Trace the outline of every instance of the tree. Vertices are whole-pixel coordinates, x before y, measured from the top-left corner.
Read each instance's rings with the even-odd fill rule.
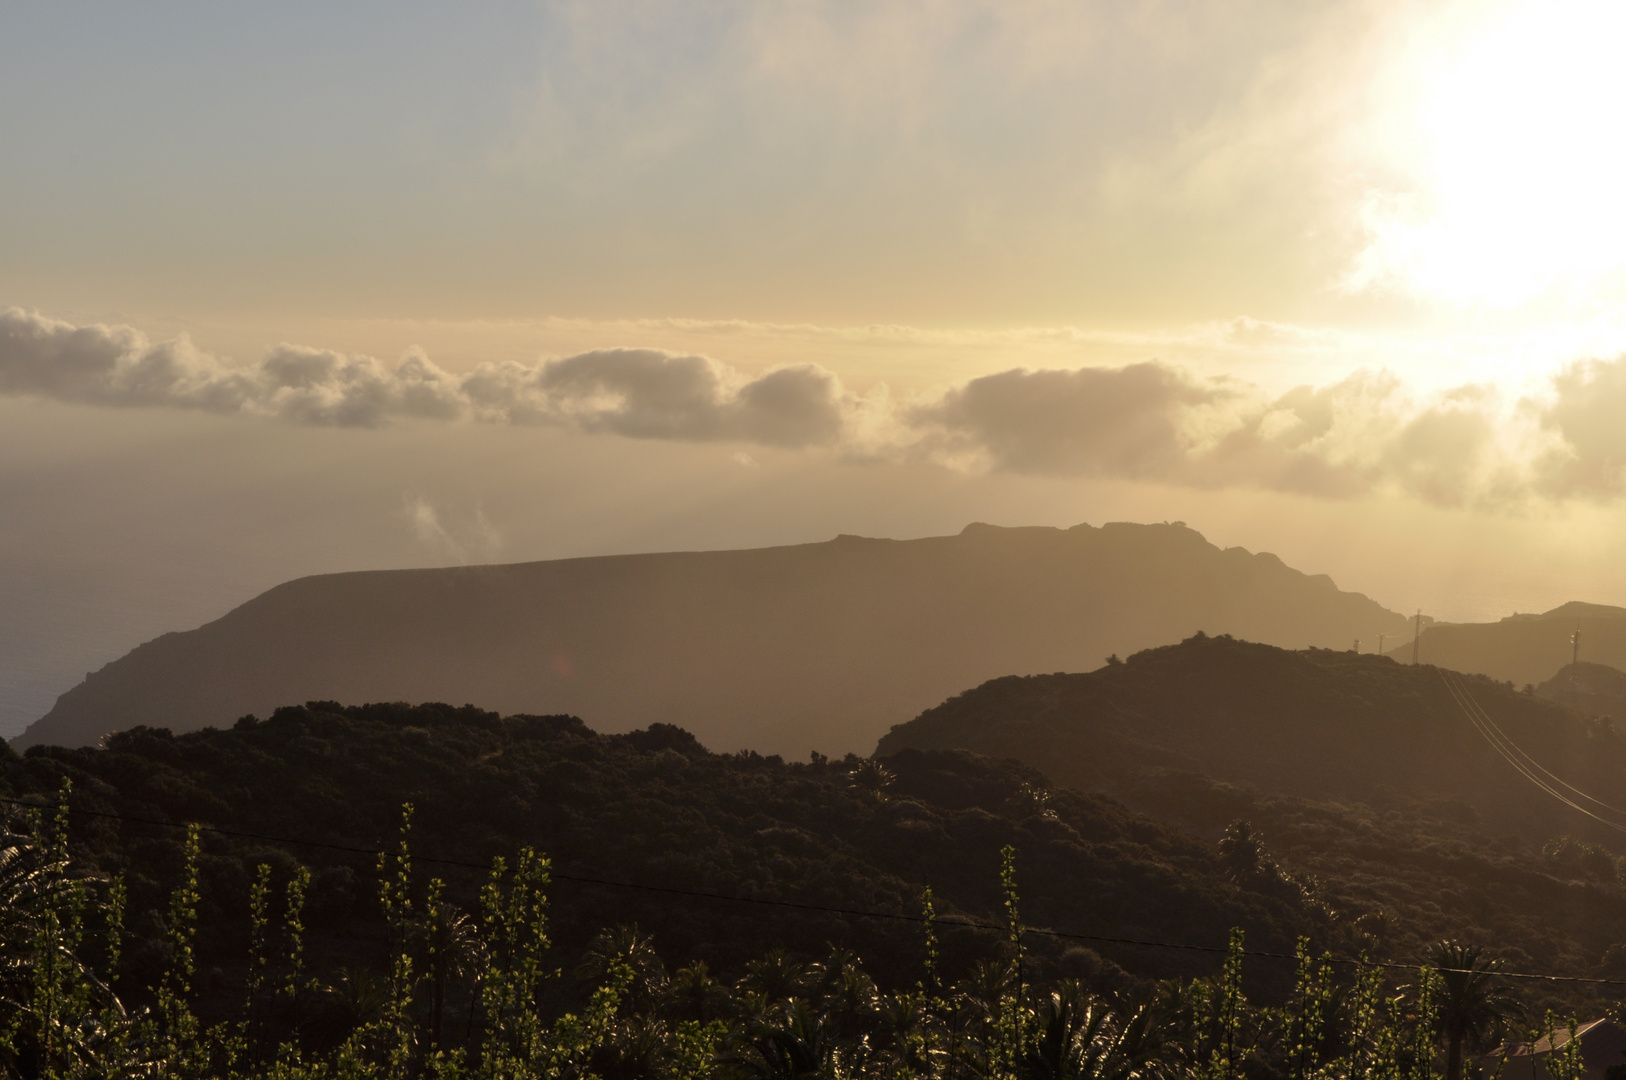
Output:
[[[1500,960],[1486,958],[1481,947],[1448,940],[1437,943],[1430,951],[1429,962],[1439,972],[1438,1005],[1438,1025],[1447,1045],[1446,1080],[1461,1080],[1463,1066],[1462,1053],[1465,1044],[1477,1044],[1484,1041],[1504,1024],[1522,1012],[1518,1003],[1495,983],[1495,975],[1501,966]]]
[[[483,967],[484,947],[476,920],[454,905],[437,897],[432,901],[419,929],[429,955],[428,965],[431,984],[431,1008],[430,1033],[432,1048],[439,1050],[442,1045],[446,990],[449,983],[472,981]]]

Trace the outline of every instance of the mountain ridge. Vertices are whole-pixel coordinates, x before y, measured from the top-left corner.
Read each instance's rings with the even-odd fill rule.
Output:
[[[875,753],[962,748],[1035,766],[1059,784],[1111,793],[1135,805],[1135,793],[1166,774],[1192,775],[1275,794],[1412,810],[1422,805],[1455,804],[1461,817],[1490,832],[1529,836],[1569,832],[1618,844],[1621,836],[1557,803],[1521,776],[1463,714],[1439,669],[1396,664],[1390,658],[1326,650],[1292,651],[1226,637],[1196,636],[1176,645],[1151,649],[1094,672],[994,679],[926,711],[881,739]],[[1462,683],[1509,740],[1560,776],[1619,807],[1626,804],[1626,737],[1558,705],[1480,676]]]
[[[1498,681],[1512,681],[1518,686],[1543,684],[1568,667],[1577,658],[1573,633],[1580,632],[1579,658],[1626,670],[1626,608],[1572,600],[1540,614],[1516,613],[1494,622],[1472,623],[1431,622],[1425,617],[1417,651],[1421,661],[1471,674],[1481,674]],[[1409,639],[1386,650],[1386,655],[1409,661],[1413,646]]]
[[[1109,653],[1130,652],[1207,629],[1288,645],[1331,645],[1403,631],[1405,619],[1360,594],[1339,591],[1329,576],[1299,573],[1271,554],[1219,548],[1181,524],[1005,528],[977,523],[952,536],[899,540],[845,536],[819,543],[743,550],[599,556],[516,564],[322,575],[280,584],[203,627],[159,636],[87,677],[11,744],[83,744],[140,724],[186,731],[267,712],[288,701],[478,701],[505,713],[573,713],[610,732],[657,721],[680,724],[712,747],[784,752],[867,750],[886,729],[962,689],[996,675],[1091,668]]]

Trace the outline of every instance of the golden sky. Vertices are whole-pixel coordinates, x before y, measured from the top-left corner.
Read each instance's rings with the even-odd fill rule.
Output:
[[[81,673],[162,630],[188,628],[288,576],[326,570],[955,531],[972,519],[1011,524],[1185,519],[1217,542],[1267,550],[1399,609],[1483,619],[1578,599],[1625,604],[1626,216],[1616,119],[1626,102],[1619,7],[1584,2],[799,3],[500,3],[473,5],[38,5],[8,9],[0,65],[0,602],[46,631],[0,630],[0,730],[32,719]]]

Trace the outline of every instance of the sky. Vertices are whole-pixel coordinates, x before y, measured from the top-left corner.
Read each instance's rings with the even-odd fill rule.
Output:
[[[0,2],[0,611],[0,736],[16,733],[84,675],[158,633],[195,627],[289,577],[334,571],[956,532],[971,520],[1010,525],[1183,520],[1217,543],[1267,551],[1399,610],[1474,621],[1581,599],[1626,605],[1626,202],[1617,197],[1626,73],[1612,56],[1626,13],[1595,2],[903,2],[40,4]]]

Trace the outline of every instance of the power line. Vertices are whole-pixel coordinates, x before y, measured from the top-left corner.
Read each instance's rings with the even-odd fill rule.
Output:
[[[926,916],[742,896],[552,872],[550,866],[550,880],[683,896],[691,898],[811,911],[877,920],[898,921],[919,924],[926,922]],[[183,823],[66,806],[70,813],[180,830],[192,828],[222,836],[359,854],[401,857],[399,851],[230,830],[198,823]],[[1066,940],[1216,954],[1229,954],[1228,947],[1095,935],[1044,928],[1024,927],[1024,933]],[[1626,979],[1609,979],[1499,970],[1492,973],[1509,979],[1626,987]],[[1419,965],[1324,955],[1323,960],[1338,965],[1415,972]],[[950,916],[936,916],[932,921],[937,925],[1009,933],[1009,926]],[[404,856],[411,861],[492,871],[493,864],[412,854]],[[32,809],[63,809],[65,804],[0,797],[0,803]],[[1241,955],[1260,959],[1297,960],[1297,954],[1245,949]],[[1459,972],[1467,969],[1435,968],[1443,972]]]
[[[1464,697],[1477,713],[1485,725],[1532,767],[1573,794],[1615,815],[1626,818],[1626,811],[1605,802],[1570,784],[1542,765],[1533,756],[1519,748],[1472,695],[1460,673],[1453,672],[1452,677]]]
[[[1465,687],[1459,687],[1442,671],[1442,679],[1458,705],[1475,729],[1514,769],[1544,792],[1565,805],[1590,818],[1618,831],[1626,832],[1626,827],[1602,817],[1571,799],[1541,775],[1547,772],[1526,755],[1493,724],[1468,694]]]
[[[1626,833],[1626,826],[1602,817],[1578,803],[1557,789],[1556,785],[1608,812],[1626,818],[1626,812],[1600,800],[1566,782],[1546,768],[1517,746],[1474,698],[1459,674],[1437,668],[1448,690],[1478,732],[1518,771],[1545,792],[1566,805],[1609,827]]]

